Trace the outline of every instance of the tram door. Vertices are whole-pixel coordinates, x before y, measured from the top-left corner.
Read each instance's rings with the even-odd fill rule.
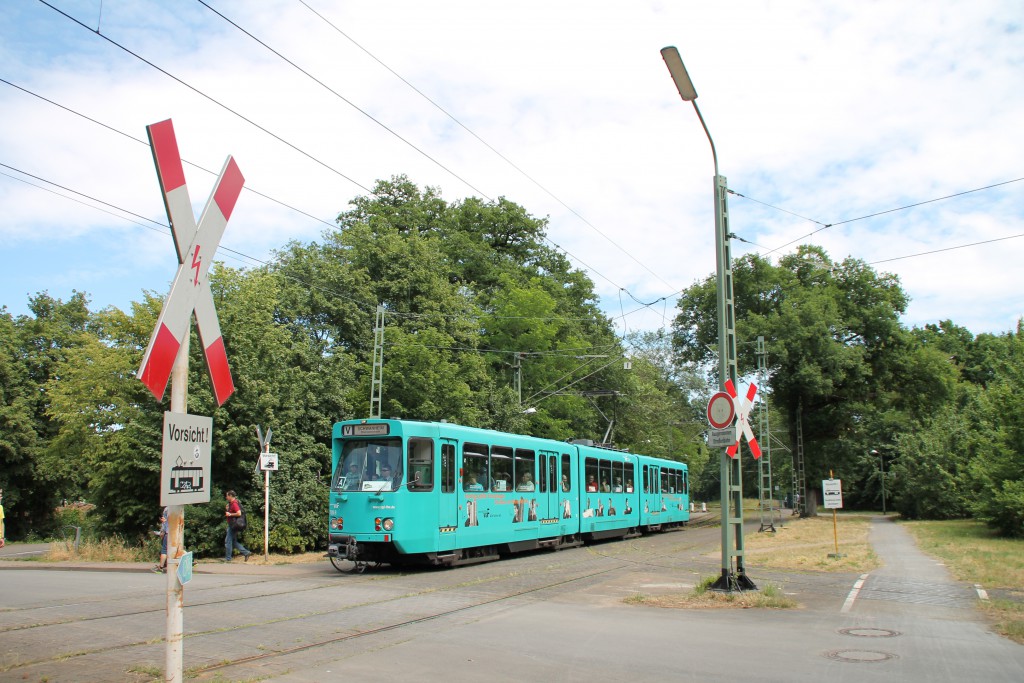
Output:
[[[458,476],[456,458],[457,442],[449,439],[441,439],[441,470],[439,500],[439,529],[438,550],[442,551],[455,549],[457,540],[459,496],[456,492]],[[462,486],[457,486],[460,491]]]
[[[538,501],[541,505],[541,520],[559,519],[560,502],[559,497],[558,454],[541,450],[541,465],[545,473],[544,480],[547,484],[546,493],[542,487],[539,497],[546,500]],[[557,525],[551,525],[550,529],[542,528],[540,536],[543,537],[557,534]]]
[[[658,523],[662,507],[660,467],[652,465],[649,469],[649,482],[644,482],[649,487],[646,506],[650,506],[648,512],[653,518],[650,523]]]

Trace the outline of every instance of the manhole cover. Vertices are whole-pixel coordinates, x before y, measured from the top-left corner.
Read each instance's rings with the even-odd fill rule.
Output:
[[[826,657],[834,660],[855,663],[876,663],[898,658],[896,654],[876,651],[858,650],[837,650],[826,653]]]
[[[858,628],[848,628],[840,629],[838,633],[858,637],[894,637],[902,634],[897,631],[888,629],[870,628]]]

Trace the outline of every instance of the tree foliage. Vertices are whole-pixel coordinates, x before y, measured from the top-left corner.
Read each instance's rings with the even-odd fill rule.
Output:
[[[262,540],[264,477],[257,469],[256,426],[271,430],[281,469],[270,477],[269,543],[274,551],[295,552],[324,547],[332,423],[370,414],[375,342],[383,337],[382,416],[454,422],[560,439],[608,437],[617,447],[688,462],[693,496],[709,500],[718,493],[718,455],[704,446],[704,407],[711,392],[717,331],[715,278],[708,277],[685,290],[671,332],[634,333],[622,340],[598,307],[592,281],[546,240],[547,223],[506,198],[449,200],[400,176],[376,184],[371,194],[354,198],[317,242],[285,244],[267,266],[238,270],[217,264],[209,276],[237,391],[222,407],[213,398],[197,336],[191,334],[188,411],[214,417],[212,502],[188,507],[186,545],[204,555],[222,552],[224,490],[236,490],[252,522],[245,539],[256,548]],[[819,247],[803,247],[775,264],[753,254],[737,261],[733,270],[740,375],[753,374],[756,337],[765,337],[773,434],[802,432],[809,485],[832,470],[842,477],[849,506],[878,507],[883,466],[891,507],[909,517],[976,515],[1007,534],[1021,534],[1024,515],[1022,464],[1024,338],[1021,332],[975,336],[949,321],[908,331],[898,321],[907,301],[897,279],[853,258],[835,262]],[[90,311],[85,293],[60,302],[44,292],[29,299],[30,315],[12,316],[0,307],[0,475],[11,538],[52,532],[57,501],[85,499],[102,531],[131,536],[152,528],[159,510],[161,429],[170,398],[157,402],[135,377],[163,299],[145,291],[129,310]]]

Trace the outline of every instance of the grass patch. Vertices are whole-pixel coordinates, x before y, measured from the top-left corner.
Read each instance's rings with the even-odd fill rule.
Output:
[[[724,593],[710,589],[716,579],[715,575],[701,579],[689,592],[650,596],[635,593],[623,600],[628,604],[675,609],[793,609],[799,606],[797,602],[785,596],[780,588],[772,584],[765,585],[762,590]]]
[[[979,584],[987,588],[1007,588],[1019,590],[1024,589],[1024,539],[1012,539],[999,537],[983,523],[973,520],[948,520],[944,521],[909,521],[900,523],[914,535],[923,551],[943,559],[959,579]]]
[[[792,517],[784,520],[784,526],[778,526],[776,532],[745,533],[744,538],[747,564],[767,568],[843,572],[865,572],[879,567],[881,563],[869,544],[870,516],[850,514],[838,515],[834,533],[832,514],[815,517],[801,518]],[[836,538],[838,538],[838,551],[842,558],[828,557],[836,552]]]
[[[983,523],[973,520],[947,520],[943,521],[909,521],[900,523],[912,533],[923,551],[942,560],[957,579],[979,585],[988,590],[1003,590],[1024,600],[1024,539],[1000,538]],[[982,603],[982,608],[998,633],[1024,645],[1024,602],[996,599]]]
[[[66,561],[125,562],[156,562],[159,554],[159,548],[153,545],[139,544],[130,544],[120,537],[115,536],[110,538],[100,539],[82,539],[77,552],[73,548],[61,543],[52,543],[50,549],[46,554],[38,556],[39,561],[55,562]]]

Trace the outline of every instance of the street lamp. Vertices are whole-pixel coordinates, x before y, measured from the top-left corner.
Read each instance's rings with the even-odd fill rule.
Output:
[[[727,203],[727,181],[719,173],[717,154],[713,140],[696,102],[697,94],[676,47],[669,46],[662,49],[661,53],[679,94],[683,100],[692,104],[710,144],[714,163],[714,196],[718,317],[718,352],[720,387],[724,388],[729,379],[736,385],[737,375],[732,269],[729,237]],[[744,550],[743,546],[742,477],[739,454],[733,459],[723,449],[721,468],[722,533],[722,576],[712,587],[723,590],[757,589],[746,575],[743,564]],[[732,574],[732,559],[736,560],[736,575]],[[729,550],[735,540],[735,551]]]
[[[878,455],[880,462],[880,477],[882,501],[882,509],[883,515],[886,514],[886,504],[885,483],[884,460],[883,455],[878,451],[873,449],[869,452],[873,455]]]

